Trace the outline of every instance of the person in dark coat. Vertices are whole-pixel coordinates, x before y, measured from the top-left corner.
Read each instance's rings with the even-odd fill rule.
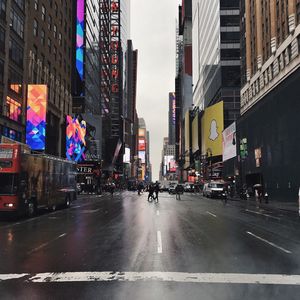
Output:
[[[154,191],[154,185],[153,184],[149,184],[148,191],[149,192],[148,196],[148,200],[149,202],[151,198],[151,202],[154,198],[154,193],[155,189]]]

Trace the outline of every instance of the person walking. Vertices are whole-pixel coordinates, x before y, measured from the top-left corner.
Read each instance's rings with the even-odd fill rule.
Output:
[[[153,198],[157,201],[155,202],[158,202],[158,196],[160,188],[159,186],[159,182],[157,180],[154,187],[155,197]]]
[[[154,198],[154,188],[153,184],[149,184],[148,191],[148,200],[149,202],[153,202],[152,201]],[[151,198],[151,201],[150,200]]]
[[[181,200],[181,194],[183,194],[184,189],[182,185],[178,184],[177,184],[175,188],[176,200]]]

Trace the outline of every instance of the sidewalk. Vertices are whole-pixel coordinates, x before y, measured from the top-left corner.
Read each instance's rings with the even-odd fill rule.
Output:
[[[232,204],[239,206],[245,210],[246,212],[258,215],[281,222],[282,221],[287,221],[295,225],[300,225],[300,219],[298,211],[298,201],[293,202],[273,201],[269,200],[267,204],[263,199],[262,203],[256,202],[256,199],[252,197],[247,200],[241,199],[238,197],[234,197],[232,198],[228,198],[229,201],[232,201]]]

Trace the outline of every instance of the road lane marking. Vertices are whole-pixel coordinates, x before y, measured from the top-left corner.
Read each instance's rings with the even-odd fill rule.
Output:
[[[216,218],[218,217],[214,214],[207,211],[206,212],[206,213]]]
[[[269,218],[272,218],[277,220],[281,220],[282,219],[271,215],[258,212],[251,210],[245,209],[246,212],[248,212],[256,214],[265,216]]]
[[[160,213],[157,209],[156,215],[157,214],[158,217],[160,215]]]
[[[254,237],[259,240],[264,242],[282,251],[286,253],[291,254],[292,252],[286,249],[275,244],[274,243],[267,240],[256,235],[251,232],[247,231],[247,235],[248,234]]]
[[[82,206],[78,205],[76,206],[72,206],[72,208],[80,208]]]
[[[44,243],[28,252],[26,253],[28,254],[32,254],[32,253],[37,251],[47,246],[51,243],[65,236],[67,234],[65,233],[64,233],[60,235],[56,238],[48,242]]]
[[[157,231],[157,251],[160,255],[162,252],[162,243],[161,232],[159,231]]]
[[[53,273],[43,273],[31,274],[27,273],[19,274],[0,274],[0,281],[17,280],[21,279],[26,283],[40,283],[63,282],[110,282],[115,281],[124,282],[149,281],[170,282],[193,283],[212,283],[235,284],[271,285],[300,285],[300,275],[270,274],[258,274],[236,273],[195,273],[173,272],[111,272],[75,272]]]

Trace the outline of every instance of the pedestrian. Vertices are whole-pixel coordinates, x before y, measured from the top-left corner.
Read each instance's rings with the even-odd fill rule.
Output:
[[[157,201],[155,202],[158,202],[158,197],[160,186],[159,188],[159,183],[157,180],[156,183],[154,187],[155,197],[153,198]]]
[[[148,191],[148,200],[150,203],[154,198],[154,188],[153,184],[149,184]],[[151,198],[151,201],[150,200]]]
[[[183,194],[184,189],[182,185],[178,184],[177,184],[175,188],[176,200],[181,200],[181,194]]]

